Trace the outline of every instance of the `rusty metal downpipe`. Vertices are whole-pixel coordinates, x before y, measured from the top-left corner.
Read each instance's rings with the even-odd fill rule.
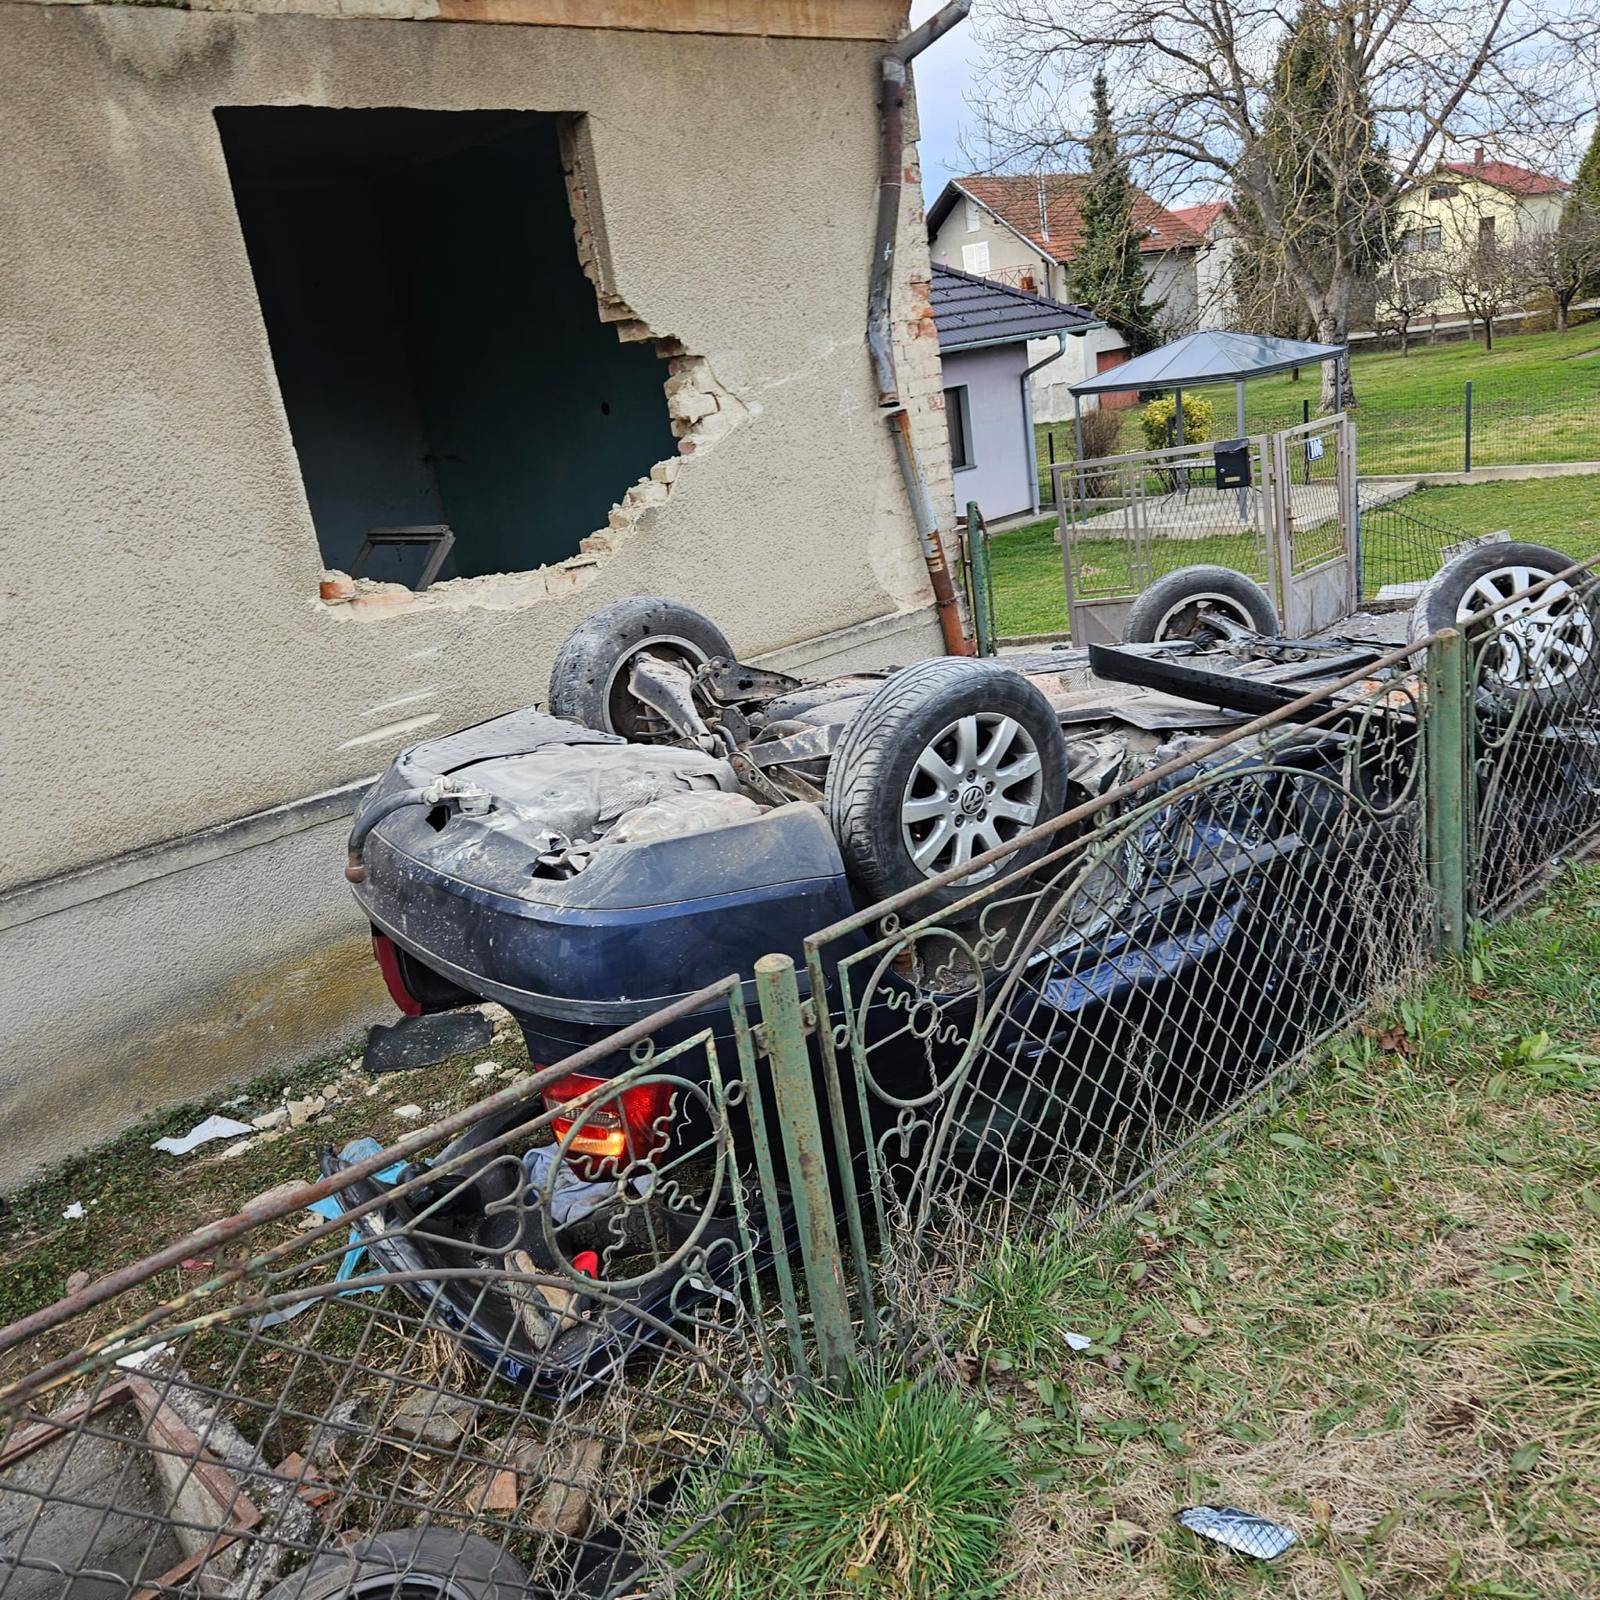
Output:
[[[945,555],[930,497],[917,460],[911,434],[909,414],[902,406],[889,413],[887,420],[898,465],[910,504],[932,586],[946,654],[968,656],[976,654],[976,646],[968,635],[957,602],[953,581]]]
[[[909,62],[968,16],[973,0],[951,0],[932,17],[895,44],[880,59],[880,159],[877,215],[869,305],[868,340],[881,406],[899,405],[898,383],[892,343],[891,305],[897,229],[903,185],[905,99]]]
[[[912,441],[908,414],[901,403],[893,349],[892,294],[897,232],[904,179],[904,111],[909,62],[968,15],[973,0],[952,0],[880,57],[880,160],[877,215],[866,335],[881,407],[890,408],[886,421],[930,577],[946,653],[971,656],[976,648],[966,631],[932,505]]]

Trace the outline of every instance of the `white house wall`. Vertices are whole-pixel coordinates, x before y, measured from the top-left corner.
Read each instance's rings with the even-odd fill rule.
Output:
[[[947,393],[954,385],[967,387],[974,465],[953,471],[954,490],[959,510],[970,501],[975,501],[990,522],[1032,509],[1034,490],[1033,457],[1022,397],[1022,376],[1028,361],[1026,344],[1021,343],[963,352],[946,353],[943,363]]]

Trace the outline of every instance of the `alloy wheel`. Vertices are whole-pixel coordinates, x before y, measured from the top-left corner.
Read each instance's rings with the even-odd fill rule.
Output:
[[[930,877],[959,866],[1011,840],[1039,823],[1043,790],[1041,759],[1033,738],[1019,721],[999,713],[972,713],[948,725],[919,752],[900,804],[904,843],[917,870]],[[998,866],[991,863],[962,880],[975,882],[992,875]]]

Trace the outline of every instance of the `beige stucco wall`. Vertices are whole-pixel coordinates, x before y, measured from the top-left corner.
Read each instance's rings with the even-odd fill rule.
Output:
[[[0,401],[8,417],[0,505],[6,523],[4,760],[0,805],[11,816],[49,795],[47,826],[5,833],[0,886],[51,873],[369,773],[424,728],[457,725],[542,695],[552,651],[581,615],[616,595],[651,591],[686,598],[715,614],[741,652],[777,648],[929,600],[927,584],[864,354],[864,308],[872,237],[876,125],[873,45],[181,12],[162,7],[0,6],[6,92],[0,107],[8,179],[0,188]],[[364,618],[316,600],[321,562],[278,393],[211,110],[220,103],[566,110],[589,114],[588,133],[617,292],[654,333],[679,339],[735,398],[735,426],[683,462],[669,497],[572,578],[570,591],[526,604],[518,592]],[[921,450],[937,474],[945,444],[924,395],[917,403]],[[910,226],[901,264],[910,274],[926,259]]]
[[[0,962],[11,975],[0,1004],[0,1187],[162,1106],[334,1046],[388,1009],[341,873],[343,819],[233,850],[232,820],[379,771],[401,744],[543,697],[553,650],[582,615],[615,596],[650,591],[681,597],[715,615],[741,653],[828,670],[911,659],[940,649],[925,570],[872,382],[863,336],[875,200],[877,87],[873,44],[180,12],[172,8],[0,5],[0,131],[8,161],[0,196],[0,498],[4,575],[0,580],[0,807],[11,820],[0,845]],[[318,601],[319,557],[211,113],[219,103],[537,109],[583,114],[584,183],[603,214],[609,290],[650,329],[700,358],[724,404],[663,493],[638,494],[591,558],[536,579],[460,583],[429,604],[355,610]],[[915,151],[908,150],[895,305],[902,383],[937,510],[948,528],[954,514]],[[166,855],[125,874],[123,853],[219,825],[223,843]]]

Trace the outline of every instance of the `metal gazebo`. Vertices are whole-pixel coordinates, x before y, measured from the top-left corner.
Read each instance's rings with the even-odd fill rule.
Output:
[[[1347,345],[1327,345],[1255,334],[1208,330],[1190,334],[1069,387],[1074,400],[1074,433],[1077,458],[1083,460],[1081,401],[1084,396],[1151,390],[1175,392],[1176,443],[1183,445],[1182,389],[1228,382],[1235,383],[1237,434],[1245,436],[1245,382],[1251,379],[1345,357]]]

